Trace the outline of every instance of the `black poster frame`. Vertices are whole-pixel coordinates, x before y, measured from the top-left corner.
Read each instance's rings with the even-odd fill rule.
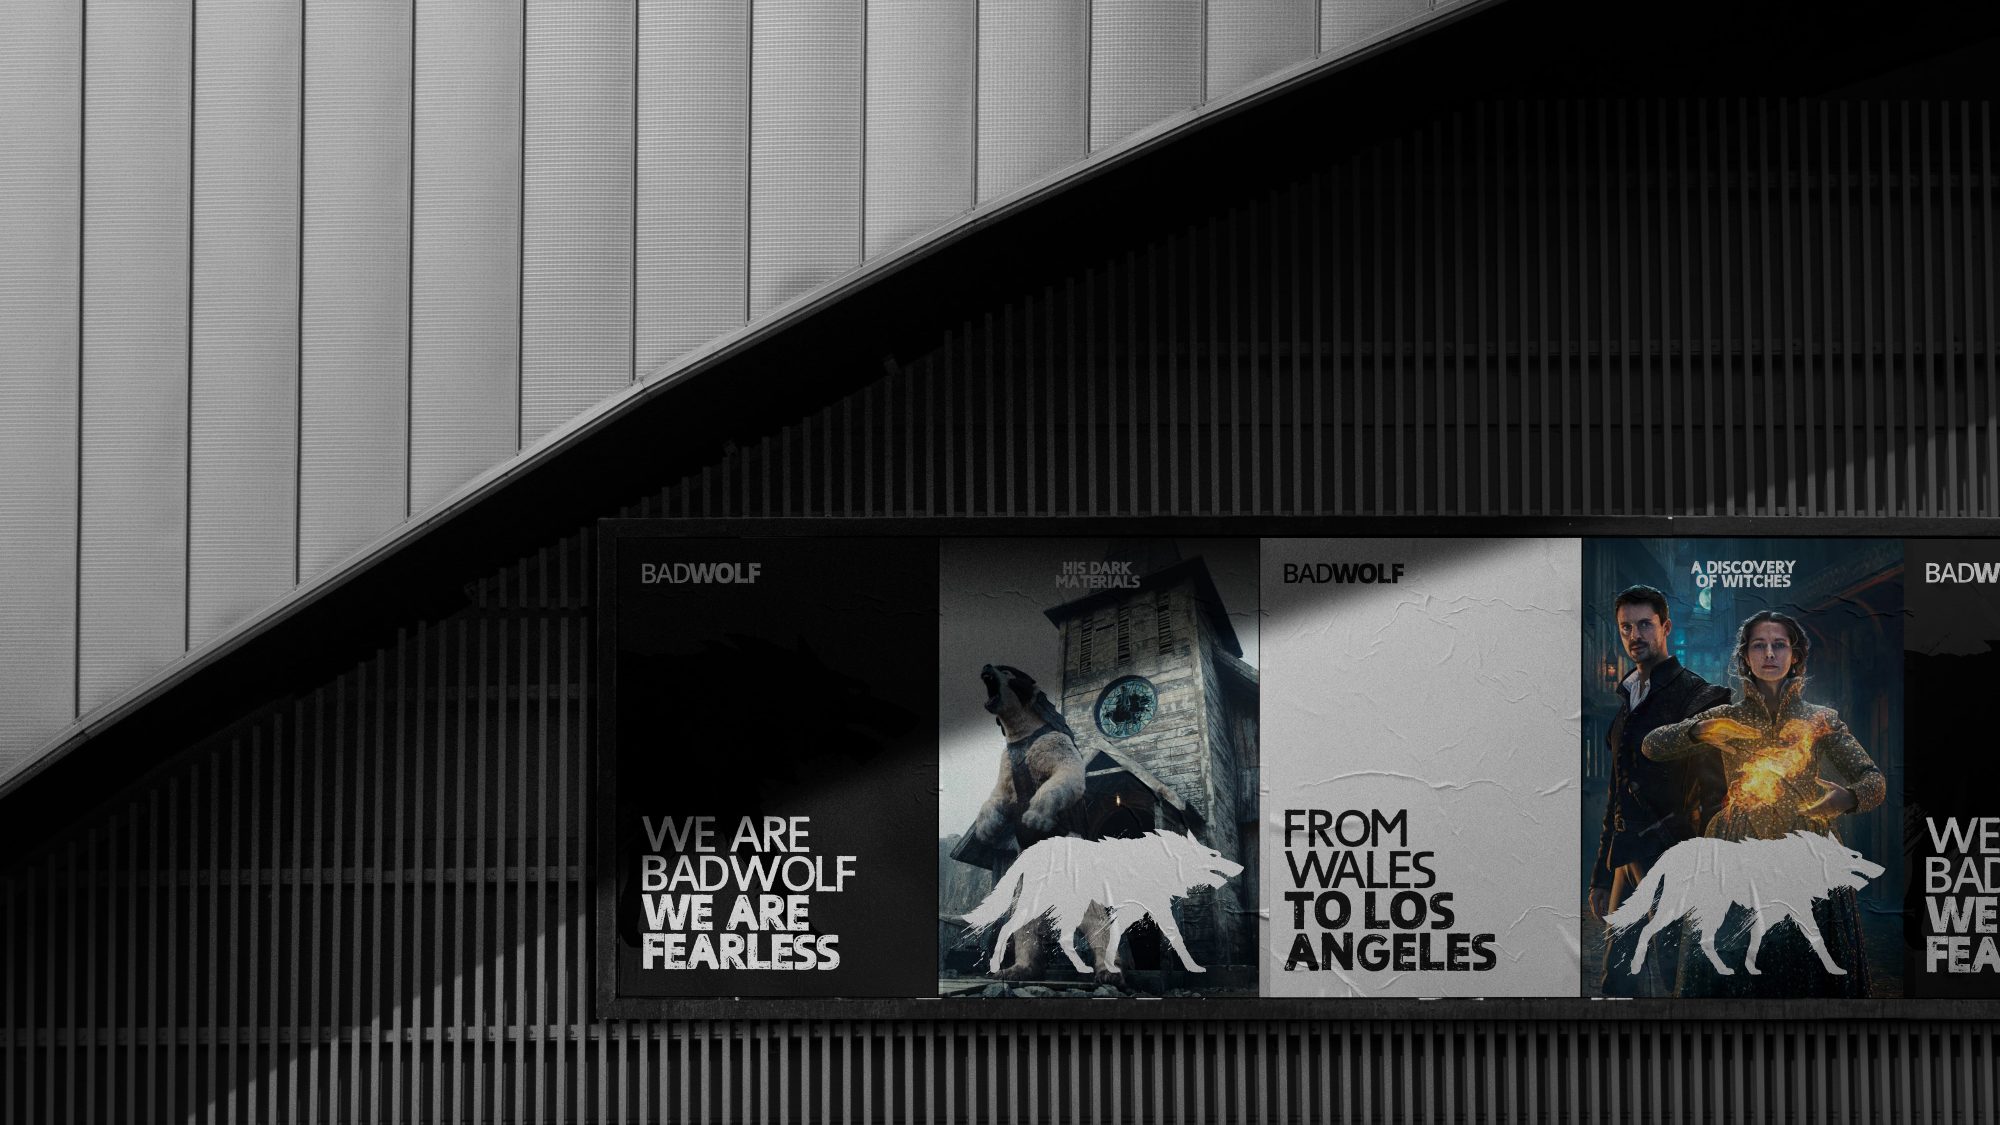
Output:
[[[1877,998],[1869,999],[1637,999],[1569,997],[1434,998],[1276,997],[971,998],[924,996],[889,998],[718,997],[655,999],[617,996],[607,937],[615,923],[615,887],[607,867],[613,844],[610,816],[596,816],[586,875],[593,899],[591,949],[595,1020],[720,1019],[948,1021],[1108,1020],[1113,1021],[1311,1020],[1718,1021],[1866,1020],[1903,1022],[2000,1019],[2000,999]],[[1853,517],[1379,517],[1357,518],[1228,516],[1208,517],[1110,517],[902,518],[617,518],[598,520],[596,537],[596,787],[592,808],[602,810],[616,766],[615,695],[608,683],[618,641],[615,565],[618,543],[625,538],[1127,538],[1496,537],[1829,539],[1834,538],[1953,539],[2000,538],[2000,521]]]

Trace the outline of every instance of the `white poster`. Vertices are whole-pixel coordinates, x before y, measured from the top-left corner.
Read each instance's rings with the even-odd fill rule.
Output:
[[[1575,996],[1579,979],[1579,921],[1575,890],[1575,829],[1580,814],[1578,702],[1581,544],[1576,539],[1266,539],[1262,545],[1262,989],[1269,996]]]

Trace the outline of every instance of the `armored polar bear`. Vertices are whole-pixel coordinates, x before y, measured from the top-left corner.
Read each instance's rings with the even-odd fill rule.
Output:
[[[1006,738],[996,785],[976,817],[972,830],[975,838],[994,844],[1011,833],[1022,850],[1051,835],[1083,835],[1082,806],[1086,791],[1086,768],[1072,731],[1061,712],[1030,675],[1012,666],[987,664],[979,673],[987,694],[986,708]]]

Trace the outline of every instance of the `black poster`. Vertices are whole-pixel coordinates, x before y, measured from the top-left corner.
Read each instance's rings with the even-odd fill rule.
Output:
[[[1905,918],[1910,996],[1929,998],[2000,997],[2000,787],[2000,764],[1983,733],[1985,708],[2000,679],[2000,542],[1989,540],[1911,540],[1906,547],[1908,574],[1905,687],[1912,754],[1908,772],[1906,840],[1910,862]]]
[[[661,535],[616,522],[605,525],[601,546],[603,712],[597,881],[600,1015],[645,1016],[667,1011],[650,1000],[721,996],[878,997],[919,995],[934,989],[935,843],[930,814],[937,790],[935,670],[937,619],[937,545],[927,539],[697,538]]]

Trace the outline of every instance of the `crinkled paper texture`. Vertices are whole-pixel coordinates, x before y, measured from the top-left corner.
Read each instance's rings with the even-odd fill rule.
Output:
[[[1580,542],[1575,539],[1264,540],[1261,629],[1263,682],[1262,985],[1271,996],[1575,996],[1579,980],[1579,922],[1576,903],[1575,830],[1579,815]],[[1284,971],[1293,936],[1284,828],[1286,809],[1408,811],[1409,849],[1435,851],[1436,891],[1451,892],[1456,931],[1495,934],[1496,967],[1480,971]],[[1395,584],[1288,584],[1281,580],[1285,563],[1405,563],[1406,570]]]

